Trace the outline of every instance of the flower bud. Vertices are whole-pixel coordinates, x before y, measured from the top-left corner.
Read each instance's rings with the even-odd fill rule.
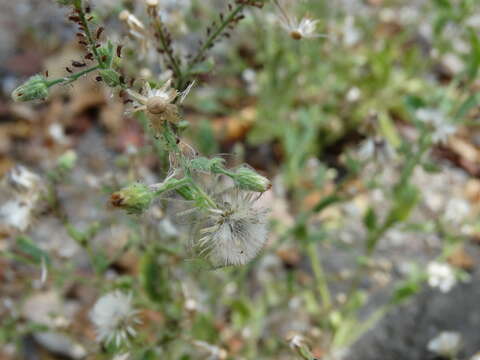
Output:
[[[135,183],[128,186],[116,192],[111,195],[111,203],[113,206],[125,209],[129,214],[135,214],[139,215],[148,209],[155,196],[154,192],[151,191],[148,186],[139,183]]]
[[[260,192],[264,192],[271,188],[271,183],[268,178],[260,175],[253,170],[249,168],[245,167],[241,167],[235,171],[232,175],[232,177],[235,182],[241,189],[251,191]]]
[[[98,71],[102,79],[108,86],[113,87],[119,86],[121,84],[120,77],[119,73],[112,69],[102,69]]]
[[[12,93],[12,99],[15,101],[28,101],[40,99],[45,99],[49,93],[48,88],[48,84],[46,80],[42,75],[36,75],[29,78],[26,82],[15,89]]]

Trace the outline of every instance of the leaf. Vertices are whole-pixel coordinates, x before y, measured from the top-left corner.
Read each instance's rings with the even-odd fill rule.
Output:
[[[25,236],[21,236],[16,238],[16,244],[18,248],[23,254],[28,255],[31,260],[36,264],[41,264],[43,258],[49,266],[51,262],[49,255],[43,250],[38,247],[29,237]]]
[[[167,301],[170,297],[168,282],[168,268],[158,263],[158,255],[154,252],[146,252],[143,256],[140,262],[140,281],[143,288],[151,300],[157,303],[161,303]]]
[[[405,301],[420,291],[421,287],[419,282],[413,279],[404,282],[400,284],[395,288],[394,293],[391,300],[390,300],[393,304],[397,305]]]
[[[474,81],[477,75],[480,64],[480,42],[477,35],[476,31],[470,28],[468,31],[470,36],[471,50],[469,58],[469,61],[466,72],[467,72],[468,79],[472,82]]]
[[[377,217],[374,209],[370,207],[367,211],[364,217],[364,224],[370,232],[372,232],[376,229],[377,225]]]
[[[381,113],[379,116],[379,120],[380,130],[382,134],[387,140],[394,148],[398,148],[401,144],[401,140],[397,130],[390,117],[390,116],[385,113]]]

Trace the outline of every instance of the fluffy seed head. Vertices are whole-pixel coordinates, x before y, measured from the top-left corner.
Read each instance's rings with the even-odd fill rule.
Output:
[[[244,191],[234,187],[212,196],[218,207],[205,209],[200,215],[198,221],[194,226],[192,240],[192,249],[196,255],[206,260],[214,267],[219,267],[245,264],[254,258],[263,247],[267,237],[267,210],[256,206],[255,202],[258,198],[258,194]]]
[[[140,322],[136,317],[137,312],[133,307],[131,294],[126,294],[118,290],[113,292],[108,293],[97,300],[90,314],[90,318],[97,329],[97,341],[107,343],[114,342],[117,347],[123,343],[127,343],[129,337],[135,336],[136,332],[132,326]]]

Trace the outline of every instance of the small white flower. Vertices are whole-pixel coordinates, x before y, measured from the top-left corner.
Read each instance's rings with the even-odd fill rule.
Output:
[[[441,333],[430,341],[427,346],[428,350],[438,355],[443,356],[449,358],[453,356],[457,353],[460,348],[461,342],[461,337],[459,333],[450,331],[441,332]]]
[[[0,228],[13,229],[24,231],[28,228],[32,221],[33,215],[39,201],[43,184],[41,178],[22,166],[17,166],[7,173],[0,186]]]
[[[428,264],[427,270],[428,280],[428,284],[433,288],[438,288],[441,292],[446,293],[450,291],[453,288],[457,281],[456,280],[455,274],[451,266],[445,263],[432,262]]]
[[[462,198],[455,197],[450,199],[449,199],[447,203],[445,208],[444,219],[449,222],[456,224],[461,223],[471,212],[471,208],[470,203],[466,200]]]
[[[215,267],[245,264],[254,258],[263,247],[267,238],[267,213],[266,209],[256,207],[255,203],[259,196],[255,193],[240,190],[233,187],[212,196],[217,206],[202,211],[193,230],[192,249],[195,254],[207,260]]]
[[[320,34],[316,32],[317,22],[318,24],[319,20],[314,20],[307,17],[304,17],[299,20],[294,16],[289,14],[281,4],[276,0],[274,3],[278,11],[278,17],[280,24],[289,34],[293,39],[298,40],[305,38],[311,38],[326,37],[326,35]]]
[[[416,117],[421,121],[428,125],[432,128],[432,139],[435,143],[439,143],[444,144],[448,139],[452,135],[456,132],[456,126],[445,118],[445,114],[441,111],[436,109],[427,108],[423,108],[416,111]]]
[[[386,140],[380,137],[374,137],[367,139],[361,143],[357,153],[360,160],[365,161],[371,159],[379,163],[385,163],[391,160],[395,157],[395,151]]]
[[[193,343],[195,346],[207,352],[209,356],[207,360],[223,360],[227,358],[228,354],[226,350],[218,347],[219,346],[212,345],[204,341],[196,340],[194,340]]]
[[[138,311],[133,308],[131,294],[126,294],[118,290],[109,293],[98,299],[90,313],[90,318],[96,327],[98,341],[107,343],[114,342],[117,346],[127,342],[130,336],[135,336],[136,332],[132,326],[140,322],[136,317]]]
[[[305,346],[305,341],[304,337],[298,334],[294,334],[289,340],[289,347],[293,350],[300,348],[304,346]]]

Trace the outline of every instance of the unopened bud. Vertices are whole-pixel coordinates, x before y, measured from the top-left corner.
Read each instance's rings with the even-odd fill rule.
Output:
[[[15,89],[12,93],[12,99],[15,101],[28,101],[41,99],[45,99],[49,93],[48,88],[48,84],[46,80],[42,75],[36,75],[29,78],[26,82]]]
[[[121,83],[120,79],[120,75],[115,70],[111,69],[102,69],[98,71],[102,79],[108,86],[113,87],[119,86]]]
[[[260,192],[264,192],[271,188],[271,183],[268,178],[262,176],[251,169],[246,167],[242,167],[238,169],[231,175],[236,184],[242,189],[250,191]]]
[[[111,195],[111,203],[113,206],[125,209],[129,214],[141,214],[148,209],[155,196],[154,192],[151,191],[148,186],[139,183],[135,183],[128,186],[116,192]]]

